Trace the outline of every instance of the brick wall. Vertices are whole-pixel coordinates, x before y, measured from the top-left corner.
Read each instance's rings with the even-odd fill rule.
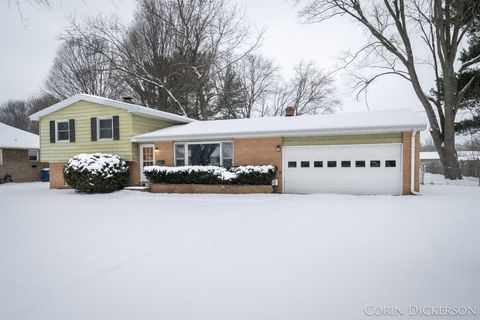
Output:
[[[129,178],[128,185],[131,186],[139,186],[140,184],[140,163],[136,161],[131,161],[127,162],[129,166]]]
[[[156,161],[163,160],[165,166],[174,166],[174,154],[173,145],[174,145],[172,141],[163,141],[159,142],[156,142],[155,147],[159,150],[155,151],[155,157]]]
[[[258,138],[236,139],[234,141],[234,166],[247,165],[275,165],[277,168],[277,176],[279,183],[279,192],[282,192],[282,152],[277,151],[277,146],[282,146],[282,137],[274,137],[272,138]]]
[[[50,189],[55,189],[68,188],[68,184],[67,186],[64,179],[64,169],[65,163],[61,162],[57,163],[50,162],[52,163],[49,163],[50,173]]]
[[[403,150],[402,161],[403,165],[402,188],[402,193],[405,195],[411,194],[410,186],[411,184],[411,169],[412,163],[411,158],[412,146],[411,142],[412,138],[412,132],[403,132]],[[420,155],[420,135],[421,134],[417,133],[415,139],[415,157],[414,164],[415,168],[414,181],[414,190],[419,193],[419,177]]]
[[[48,167],[49,164],[35,161],[28,161],[28,150],[24,149],[3,149],[3,163],[0,167],[0,178],[2,181],[7,174],[11,176],[14,182],[25,182],[40,181],[40,173],[41,169]]]

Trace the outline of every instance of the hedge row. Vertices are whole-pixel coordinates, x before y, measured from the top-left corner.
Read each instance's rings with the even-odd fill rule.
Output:
[[[256,185],[270,185],[272,180],[276,175],[276,170],[274,166],[270,165],[264,166],[243,166],[227,168],[215,166],[183,166],[177,167],[155,166],[144,167],[144,173],[150,182],[155,183],[182,184],[207,184],[211,185],[216,184]]]

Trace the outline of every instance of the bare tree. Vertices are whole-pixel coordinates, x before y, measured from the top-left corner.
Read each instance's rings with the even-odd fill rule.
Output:
[[[278,78],[277,72],[278,70],[273,64],[271,60],[259,55],[251,54],[240,61],[237,68],[237,72],[239,76],[241,85],[241,90],[243,97],[243,108],[240,110],[242,118],[248,118],[252,117],[252,113],[264,102],[268,94],[272,93],[273,89]]]
[[[253,41],[249,41],[250,31],[242,13],[234,6],[223,0],[138,0],[137,10],[133,25],[125,26],[117,21],[107,21],[101,17],[87,19],[84,24],[73,24],[68,33],[71,36],[82,39],[84,46],[93,47],[98,39],[109,44],[109,47],[114,48],[114,55],[103,50],[98,51],[108,58],[115,67],[128,76],[130,85],[144,103],[151,106],[158,105],[162,108],[171,106],[171,111],[195,118],[206,119],[211,116],[209,110],[212,100],[215,96],[213,80],[214,76],[249,53],[259,44],[260,36]],[[225,59],[225,57],[236,57],[233,59]]]
[[[83,46],[76,38],[69,38],[63,42],[58,50],[45,85],[47,91],[61,99],[64,99],[79,93],[83,93],[112,98],[117,98],[127,94],[126,90],[126,86],[120,77],[118,72],[104,55],[98,53],[98,50],[109,51],[106,44],[98,41],[95,43],[95,47],[89,47]]]
[[[47,93],[41,93],[25,100],[11,100],[4,103],[0,106],[0,122],[17,128],[35,133],[38,133],[38,123],[30,121],[29,115],[45,108],[58,102],[59,100],[53,96]]]
[[[333,17],[342,16],[349,17],[365,28],[371,36],[363,48],[351,56],[347,64],[362,56],[375,56],[375,60],[368,66],[380,71],[367,78],[358,78],[359,89],[364,90],[374,81],[382,76],[393,75],[399,76],[411,83],[414,91],[425,110],[430,124],[432,137],[440,158],[446,178],[461,179],[462,177],[455,149],[455,130],[454,125],[456,113],[466,91],[470,84],[466,84],[463,88],[458,88],[458,74],[480,61],[480,56],[475,57],[457,67],[455,63],[465,34],[474,16],[478,14],[480,5],[477,0],[455,0],[451,1],[439,0],[383,0],[373,1],[351,0],[311,0],[301,8],[300,15],[309,23],[321,22]],[[439,101],[425,91],[419,78],[418,65],[428,63],[432,66],[432,74],[438,84],[442,83],[443,101]],[[424,46],[416,52],[412,43],[417,36],[423,40]],[[429,55],[425,58],[420,58],[415,54],[426,50]]]
[[[335,95],[334,81],[330,76],[319,69],[312,63],[301,62],[294,67],[295,73],[293,79],[276,83],[271,93],[261,107],[259,111],[261,116],[271,115],[276,116],[284,114],[285,107],[290,106],[295,108],[297,115],[332,113],[341,105]]]
[[[431,152],[436,151],[436,149],[433,141],[430,137],[429,139],[427,139],[423,142],[421,143],[420,148],[421,151],[426,151]]]
[[[295,76],[292,83],[291,90],[291,100],[289,105],[295,108],[297,115],[307,114],[330,113],[334,112],[340,102],[334,97],[335,89],[333,85],[333,80],[331,77],[315,67],[312,63],[306,63],[302,62],[295,67]]]
[[[9,100],[0,107],[0,122],[4,123],[11,126],[24,130],[29,130],[30,122],[29,118],[28,105],[26,101],[20,100]]]

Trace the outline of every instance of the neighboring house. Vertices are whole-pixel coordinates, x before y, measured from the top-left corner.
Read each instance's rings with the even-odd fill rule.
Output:
[[[463,176],[469,176],[476,177],[480,176],[480,151],[458,151],[457,153],[460,166]],[[443,174],[443,170],[442,165],[440,161],[439,155],[436,151],[434,152],[420,152],[421,165],[425,172],[436,174]]]
[[[184,165],[215,165],[228,166],[273,164],[278,168],[279,190],[288,193],[306,193],[325,192],[363,194],[409,194],[419,190],[419,132],[426,128],[425,122],[415,112],[407,109],[344,114],[258,118],[229,120],[199,121],[127,103],[86,95],[77,95],[32,115],[31,120],[40,120],[41,160],[50,162],[51,188],[64,187],[63,166],[68,159],[78,153],[107,152],[117,154],[129,162],[131,169],[130,185],[137,185],[146,181],[141,168],[151,165],[179,166]]]
[[[48,164],[39,162],[39,151],[40,145],[39,140],[39,136],[26,131],[22,130],[0,123],[0,183],[9,181],[20,182],[28,182],[40,180],[40,170],[48,166]]]

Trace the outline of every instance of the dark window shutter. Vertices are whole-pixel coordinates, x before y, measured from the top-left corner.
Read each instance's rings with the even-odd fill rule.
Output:
[[[91,141],[97,141],[97,119],[98,118],[95,117],[91,118]]]
[[[51,121],[49,122],[50,130],[50,141],[51,143],[55,143],[56,142],[55,131],[55,121]]]
[[[73,119],[69,119],[69,130],[70,142],[75,142],[75,120]]]
[[[114,140],[118,140],[120,139],[119,124],[119,116],[113,116],[113,138]]]

